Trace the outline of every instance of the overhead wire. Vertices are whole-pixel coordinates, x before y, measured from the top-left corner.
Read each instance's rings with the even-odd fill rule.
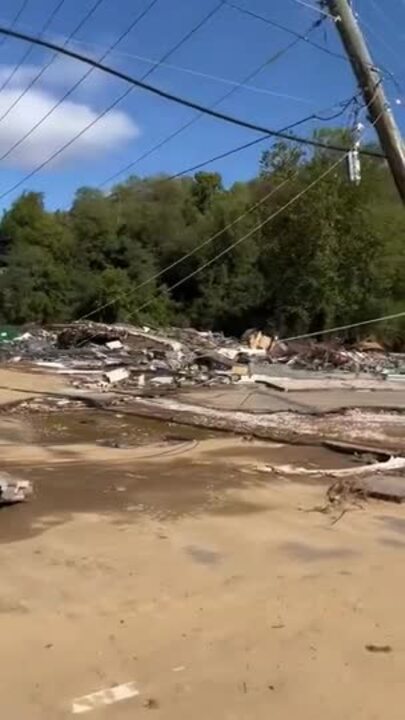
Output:
[[[292,198],[253,228],[244,235],[232,243],[226,246],[223,250],[172,285],[166,289],[171,292],[190,279],[211,265],[265,226],[272,220],[279,215],[296,202],[320,182],[333,172],[349,155],[348,151],[345,156],[341,157],[331,165],[308,185],[300,191]],[[140,312],[154,302],[154,298],[148,300],[133,311],[129,317],[132,317]],[[377,118],[373,124],[377,122],[379,118]],[[285,180],[289,181],[290,177]]]
[[[340,146],[327,144],[315,139],[304,138],[297,136],[293,137],[249,121],[205,107],[201,104],[140,80],[128,74],[86,56],[37,37],[5,28],[0,25],[0,33],[26,40],[28,42],[59,51],[62,54],[82,61],[110,75],[126,81],[131,85],[146,90],[155,95],[192,109],[200,111],[211,117],[264,134],[267,134],[289,140],[293,139],[299,143],[314,147],[321,147],[339,152],[346,153],[349,149]],[[63,146],[25,178],[18,183],[18,187],[45,166],[64,150],[66,146]],[[361,154],[379,158],[386,157],[382,154],[370,150],[360,150]],[[72,144],[77,138],[73,138],[68,144]],[[6,194],[16,188],[12,187]],[[108,107],[103,113],[109,112]],[[82,132],[86,132],[86,127]]]
[[[389,27],[390,27],[391,31],[397,31],[398,29],[397,25],[393,19],[392,21],[388,15],[382,10],[376,0],[370,0],[370,5],[374,8],[375,12],[379,15],[384,23]]]
[[[307,186],[288,201],[284,205],[262,221],[247,233],[229,245],[210,259],[168,288],[167,291],[171,292],[185,282],[193,277],[197,274],[211,265],[258,231],[296,202],[332,172],[350,155],[348,151],[345,156],[341,157],[324,171]],[[154,301],[153,297],[138,307],[128,317],[132,317],[144,309]],[[368,104],[364,107],[364,111],[371,104],[377,91],[375,90],[373,97]],[[374,121],[373,126],[377,123],[381,113]],[[315,333],[318,335],[322,333]]]
[[[159,66],[172,70],[224,84],[233,86],[260,94],[265,94],[276,97],[283,98],[306,104],[311,104],[311,101],[306,98],[285,93],[278,92],[262,87],[255,85],[241,84],[237,81],[231,79],[205,72],[171,63],[160,62]],[[122,52],[115,52],[114,55],[125,58],[140,61],[154,66],[157,62],[151,58],[132,53]],[[73,44],[95,47],[104,47],[99,44],[91,43],[84,41],[75,40]]]
[[[89,318],[95,315],[117,303],[123,297],[127,297],[136,293],[141,289],[177,266],[194,255],[200,250],[222,235],[252,212],[257,209],[281,188],[289,182],[289,177],[285,179],[262,198],[258,202],[251,206],[245,211],[231,222],[198,245],[175,261],[146,279],[128,292],[122,293],[93,310],[79,317],[77,321],[79,322]]]
[[[368,20],[366,21],[357,11],[356,16],[357,21],[365,28],[365,35],[369,34],[375,38],[377,42],[378,42],[390,52],[393,57],[402,64],[404,61],[403,57],[399,55],[388,41],[386,41],[384,37],[377,32]],[[380,64],[381,69],[393,83],[396,89],[400,94],[403,99],[404,95],[404,86],[395,74],[384,65]],[[379,6],[373,5],[374,8]]]
[[[205,113],[200,112],[175,130],[153,145],[132,161],[110,175],[98,187],[104,187],[112,182],[119,177],[135,167],[138,163],[145,159],[161,148],[173,139],[181,134],[199,120]],[[300,40],[296,38],[290,44],[274,53],[252,71],[242,78],[240,82],[235,84],[233,88],[220,97],[208,107],[212,110],[216,108],[224,101],[230,97],[238,90],[255,77],[262,71],[270,65],[277,61],[293,48]],[[311,24],[307,31],[307,36],[318,24],[318,22]]]
[[[209,260],[201,265],[193,271],[173,285],[170,286],[166,291],[171,292],[185,282],[215,262],[263,227],[269,222],[294,203],[327,176],[345,160],[349,155],[349,151],[346,155],[340,158],[335,162],[325,171],[301,191],[296,195],[254,228],[240,238],[229,245]],[[130,317],[139,312],[152,303],[154,299],[150,299],[144,303],[133,312]],[[286,177],[287,183],[291,178]],[[378,117],[374,122],[374,124],[378,121]],[[366,105],[364,109],[368,109]]]
[[[81,321],[89,318],[113,305],[125,296],[132,295],[144,287],[157,279],[176,267],[181,263],[194,255],[200,250],[213,242],[252,212],[262,205],[269,199],[291,179],[287,178],[275,188],[274,188],[257,202],[250,206],[244,212],[223,228],[196,246],[190,251],[151,276],[131,290],[130,293],[120,293],[113,299],[107,302],[86,314],[81,316],[77,321]],[[356,100],[356,95],[348,101],[341,103],[342,109],[338,112],[324,120],[334,119],[347,110],[351,103]],[[284,128],[284,132],[300,123],[306,122],[314,117],[321,117],[314,113],[313,115]],[[173,180],[191,170],[187,169],[166,179]],[[262,141],[269,138],[266,136],[253,142]],[[238,151],[242,148],[237,148],[230,152]],[[206,162],[199,165],[199,167],[208,163]],[[231,152],[222,154],[223,157]]]
[[[100,113],[79,132],[21,180],[15,183],[13,187],[3,192],[0,196],[1,198],[5,197],[19,187],[45,167],[81,137],[132,92],[134,86],[143,85],[143,80],[137,80],[133,77],[129,88]],[[224,0],[220,0],[218,4],[184,36],[169,50],[164,54],[162,60],[166,59],[173,53],[196,32],[222,7]],[[96,68],[101,69],[107,67],[99,61],[93,61],[88,63],[91,67],[82,78],[63,97],[46,115],[47,118],[80,83]],[[147,7],[113,45],[112,50],[128,34],[139,21],[155,4],[159,0],[153,0]],[[78,55],[69,51],[65,46],[61,48],[57,46],[61,52],[70,56]],[[156,61],[155,65],[145,73],[144,78],[151,74],[159,65],[160,61]],[[117,71],[109,72],[117,77]],[[45,119],[43,118],[35,127],[36,127]],[[28,136],[33,130],[33,129],[26,135]],[[107,52],[102,59],[106,58]],[[123,75],[118,72],[118,76]]]
[[[331,56],[341,60],[347,63],[351,60],[350,56],[344,54],[333,50],[310,39],[304,37],[294,30],[276,21],[256,12],[249,10],[238,5],[230,0],[226,0],[226,4],[239,12],[252,17],[295,36],[300,37],[313,47]],[[382,71],[388,75],[392,79],[394,79],[392,73],[382,66],[379,68],[372,63],[370,67],[373,71],[378,72]],[[331,15],[330,17],[335,21],[335,19]]]
[[[357,21],[362,25],[367,28],[371,35],[372,35],[382,44],[399,60],[402,62],[402,58],[396,53],[385,39],[379,36],[379,35],[368,22],[364,20],[364,18],[360,17],[360,13],[355,9],[353,3],[351,3],[352,10]],[[370,66],[371,70],[378,73],[383,73],[393,84],[402,97],[404,96],[404,87],[401,83],[396,75],[384,65],[380,62],[377,66],[371,62]],[[371,0],[372,5],[378,12],[384,16],[384,14],[373,0]],[[349,58],[352,62],[352,59],[349,54]]]
[[[31,80],[14,101],[0,117],[0,123],[4,120],[43,75],[58,57],[58,53],[54,53],[49,60]],[[65,40],[64,45],[68,45],[68,44],[74,36],[86,23],[93,15],[104,1],[105,0],[96,0],[96,1],[83,18]],[[0,161],[6,157],[30,135],[53,111],[58,105],[58,103],[29,131],[4,154],[0,159]]]
[[[198,247],[187,253],[176,261],[131,289],[130,293],[121,293],[111,300],[91,312],[81,316],[78,321],[86,319],[114,304],[123,297],[127,297],[140,289],[182,262],[184,260],[192,256],[198,250],[207,245],[217,238],[244,217],[259,206],[272,195],[281,187],[292,179],[288,176],[280,185],[273,189],[253,207],[249,208],[240,216],[227,227],[201,243]],[[202,270],[217,259],[225,254],[263,226],[254,228],[252,232],[240,238],[222,251],[206,264],[200,266],[191,274],[187,276],[168,288],[169,293],[183,283]],[[139,312],[154,301],[151,299],[139,307],[132,313],[130,317]],[[327,174],[333,170],[337,165],[349,156],[350,152],[349,150],[344,157],[339,159],[326,173]],[[356,112],[353,119],[357,130],[358,117],[358,113]],[[378,89],[375,89],[373,97],[368,104],[372,102]],[[265,224],[276,215],[274,214],[263,223]],[[292,201],[293,202],[301,196],[300,192]],[[286,209],[291,203],[287,203],[282,209]],[[357,95],[352,99],[357,103]],[[373,123],[377,123],[380,116]],[[362,109],[366,110],[368,105]],[[294,172],[293,178],[297,175]],[[306,190],[310,189],[309,185]]]
[[[49,110],[39,120],[0,157],[0,162],[6,158],[41,126],[55,111],[94,71],[95,67],[90,67],[81,78],[79,78]],[[159,0],[151,0],[141,13],[138,14],[130,25],[119,36],[99,59],[104,60],[132,31]],[[10,107],[7,112],[0,117],[0,122],[17,104],[51,65],[58,56],[57,51],[45,66],[40,71]],[[72,37],[96,11],[104,0],[98,0],[64,43],[65,48]],[[123,97],[130,93],[126,92]],[[89,126],[93,126],[95,121]]]
[[[332,15],[326,10],[319,6],[315,6],[305,0],[293,0],[295,3],[310,9],[315,12],[319,14],[321,14],[335,21],[335,19],[333,15]]]
[[[26,61],[32,52],[33,47],[30,45],[20,60],[15,66],[10,74],[5,80],[0,87],[0,93],[6,88]],[[40,39],[44,33],[49,27],[60,10],[64,4],[65,0],[59,0],[51,14],[48,17],[41,29],[38,40]]]
[[[337,161],[298,194],[291,199],[284,205],[245,235],[240,238],[201,266],[169,288],[169,292],[174,289],[213,263],[259,229],[269,222],[295,202],[325,177],[333,171],[346,157],[341,157]],[[318,335],[324,332],[335,332],[375,322],[392,319],[404,316],[405,312],[384,316],[375,319],[329,329],[321,333],[318,332],[294,337],[298,338],[309,337]],[[135,312],[139,312],[148,305],[150,301],[137,308]],[[345,152],[345,148],[335,148],[323,145],[329,149],[334,149]],[[0,30],[5,35],[9,34],[13,36],[10,31],[6,32]],[[291,137],[290,139],[299,141],[297,138]],[[59,52],[61,48],[54,48]],[[63,3],[63,0],[59,5],[60,7]],[[17,33],[15,36],[22,35]],[[275,134],[272,130],[271,135]],[[11,80],[10,76],[7,82]],[[382,156],[377,154],[381,158]]]
[[[346,330],[367,325],[373,324],[384,321],[388,321],[400,318],[405,316],[405,311],[397,313],[383,316],[362,321],[339,326],[315,332],[301,334],[280,339],[284,342],[289,342],[297,340],[306,339],[326,334],[332,334]]]
[[[167,288],[167,292],[171,292],[227,254],[232,250],[261,229],[296,202],[326,177],[342,163],[346,159],[346,155],[338,159],[307,186],[284,204],[281,208],[279,208],[249,231],[218,253],[212,258],[202,264],[175,283]],[[132,317],[140,312],[156,300],[152,297],[135,309],[128,317]],[[290,178],[286,178],[286,182],[290,180]]]
[[[226,0],[227,5],[240,13],[250,16],[272,26],[306,42],[308,44],[329,55],[347,62],[347,57],[343,54],[329,49],[319,43],[308,38],[303,34],[275,20],[246,8],[240,6],[230,0]]]
[[[12,28],[14,28],[17,24],[20,18],[24,12],[30,0],[23,0],[23,1],[19,9],[13,19],[10,26]],[[2,37],[0,40],[0,47],[2,47],[6,41],[6,37]]]
[[[272,138],[268,134],[261,137],[254,140],[235,147],[229,150],[187,168],[169,177],[168,180],[175,179],[184,175],[189,174],[205,166],[214,162],[225,158],[261,143]],[[352,96],[349,100],[338,104],[341,106],[341,110],[325,118],[321,117],[318,113],[314,113],[303,118],[291,124],[282,130],[284,131],[292,129],[311,120],[318,119],[316,120],[328,122],[341,116],[349,108],[351,104],[357,100],[357,96]]]

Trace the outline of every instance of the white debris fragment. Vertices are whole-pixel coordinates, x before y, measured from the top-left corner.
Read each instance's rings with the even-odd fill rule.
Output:
[[[219,354],[223,356],[232,360],[234,360],[240,352],[241,351],[237,348],[223,347],[217,349],[218,354]]]
[[[123,347],[123,343],[119,340],[114,340],[110,341],[105,344],[108,349],[111,350],[115,350],[122,349]]]
[[[174,380],[173,376],[166,375],[166,376],[160,375],[162,376],[156,376],[150,379],[151,384],[162,385],[167,385],[171,384],[175,381]]]
[[[32,494],[33,490],[31,482],[29,481],[16,478],[6,473],[0,473],[0,504],[11,504],[17,502],[22,502],[26,500],[28,496]]]
[[[80,714],[95,710],[104,706],[113,704],[121,701],[130,699],[139,695],[139,691],[134,681],[128,683],[117,685],[77,698],[73,700],[71,710],[73,714]]]
[[[113,383],[120,382],[130,377],[129,371],[125,368],[117,368],[104,373],[104,375],[109,383]]]
[[[314,476],[325,475],[333,477],[349,477],[354,475],[373,474],[377,472],[398,470],[405,468],[405,458],[401,457],[390,457],[388,461],[374,463],[355,467],[339,469],[312,469],[291,465],[258,465],[257,468],[260,472],[275,472],[287,475],[309,475]]]

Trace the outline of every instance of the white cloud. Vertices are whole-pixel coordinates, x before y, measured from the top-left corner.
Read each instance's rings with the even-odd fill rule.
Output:
[[[87,103],[66,100],[17,148],[1,164],[28,170],[45,160],[95,119],[99,113]],[[87,131],[53,162],[52,166],[65,164],[80,159],[81,162],[97,158],[102,154],[114,149],[139,135],[139,128],[126,113],[114,109]],[[58,98],[45,89],[38,89],[34,86],[20,101],[0,123],[0,158],[16,142],[23,136],[54,106]],[[0,92],[0,118],[19,96],[24,85],[19,77],[18,87],[14,87],[14,83]],[[30,66],[24,69],[28,74]]]
[[[34,87],[37,89],[48,89],[51,87],[67,89],[80,80],[89,70],[89,66],[75,59],[59,56],[50,64],[36,82]],[[44,66],[32,64],[26,64],[22,66],[15,71],[15,66],[4,64],[0,65],[0,87],[11,76],[11,80],[7,83],[7,88],[19,88],[20,91],[36,78],[52,56],[50,55],[48,59],[44,62]],[[109,78],[102,72],[93,67],[92,71],[79,88],[85,90],[86,92],[98,90],[109,82]]]

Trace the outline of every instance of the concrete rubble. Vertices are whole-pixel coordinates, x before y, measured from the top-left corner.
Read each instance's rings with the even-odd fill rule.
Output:
[[[349,348],[334,342],[294,341],[286,343],[255,330],[248,330],[239,341],[219,333],[202,332],[192,329],[168,328],[164,332],[122,324],[111,325],[88,322],[79,322],[46,328],[32,328],[9,342],[1,343],[0,360],[12,363],[33,364],[43,369],[70,376],[75,387],[102,387],[112,383],[119,383],[126,388],[170,389],[187,386],[244,383],[263,383],[284,391],[306,387],[311,380],[315,388],[328,384],[340,387],[368,385],[374,381],[405,382],[405,355],[387,352],[375,342],[368,341]]]
[[[33,398],[19,407],[35,410],[56,411],[66,402],[72,407],[79,403],[144,417],[291,443],[318,443],[324,440],[368,442],[376,440],[381,449],[388,451],[380,458],[372,453],[373,460],[382,459],[381,463],[348,471],[349,478],[364,477],[376,493],[380,492],[383,481],[391,483],[385,494],[405,497],[397,486],[405,471],[405,444],[396,432],[396,414],[405,418],[405,355],[389,352],[371,340],[347,347],[334,341],[320,342],[309,340],[285,342],[256,330],[249,330],[239,339],[225,337],[222,333],[202,332],[189,328],[167,328],[163,331],[123,324],[77,322],[45,328],[31,328],[9,341],[0,344],[0,362],[23,371],[63,375],[66,380],[66,393]],[[355,411],[389,417],[388,429],[380,436],[376,426],[364,421],[365,435],[359,439]],[[304,477],[320,473],[287,466],[278,469],[287,478],[296,475]],[[18,488],[13,496],[24,495],[30,488]],[[4,498],[13,495],[5,485]],[[323,473],[335,477],[330,470]]]

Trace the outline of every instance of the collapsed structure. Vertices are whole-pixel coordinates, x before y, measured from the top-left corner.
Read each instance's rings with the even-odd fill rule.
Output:
[[[385,460],[405,454],[402,440],[390,430],[398,412],[402,420],[405,407],[405,355],[387,352],[372,339],[349,347],[335,341],[319,342],[308,340],[285,342],[254,329],[246,331],[241,340],[225,337],[222,333],[202,332],[187,328],[167,328],[164,332],[122,324],[109,325],[100,323],[78,322],[43,328],[31,328],[13,338],[4,338],[0,346],[0,361],[8,367],[30,372],[60,374],[66,381],[66,391],[37,397],[24,403],[30,409],[45,410],[84,402],[93,406],[134,415],[219,430],[226,430],[243,435],[298,444],[335,440],[348,442],[349,452],[370,453],[373,461],[382,449]],[[403,463],[386,464],[367,473],[368,491],[374,498],[381,493],[381,472],[389,481],[389,496],[398,500],[405,496],[402,486]],[[0,479],[0,502],[14,502],[25,498],[32,488],[8,483]],[[391,413],[385,434],[380,431],[380,416]]]
[[[239,341],[219,333],[201,332],[191,329],[170,328],[162,332],[123,324],[109,325],[99,323],[81,322],[44,329],[34,328],[0,345],[0,360],[12,363],[28,363],[77,378],[76,385],[84,384],[102,387],[110,383],[122,382],[127,387],[150,387],[222,384],[251,381],[263,377],[297,377],[296,370],[339,374],[342,378],[352,372],[360,378],[372,377],[389,381],[405,381],[405,355],[387,352],[376,342],[368,341],[349,348],[335,341],[317,342],[310,340],[284,342],[255,330],[248,330]]]

